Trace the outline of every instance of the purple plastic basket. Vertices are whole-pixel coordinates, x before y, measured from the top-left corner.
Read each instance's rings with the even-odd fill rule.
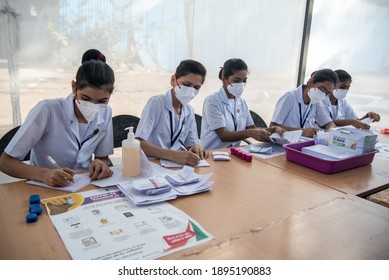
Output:
[[[327,174],[331,174],[347,170],[361,166],[369,164],[373,161],[375,154],[378,150],[359,155],[356,155],[345,159],[339,160],[331,160],[323,159],[301,152],[302,148],[305,147],[315,145],[314,139],[308,141],[285,144],[283,146],[286,151],[286,158],[287,160],[304,166]]]

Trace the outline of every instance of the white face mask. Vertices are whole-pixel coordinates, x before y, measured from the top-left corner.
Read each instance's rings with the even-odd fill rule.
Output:
[[[308,91],[308,95],[310,99],[310,103],[313,104],[318,103],[326,98],[326,93],[317,88],[312,88]]]
[[[175,85],[174,90],[176,97],[184,107],[186,105],[198,94],[199,91],[192,87],[184,86],[185,85],[180,85],[180,87]]]
[[[228,92],[237,98],[240,98],[242,95],[245,89],[246,85],[246,83],[235,83],[231,84],[228,84],[227,88]]]
[[[334,97],[338,99],[338,100],[340,99],[344,99],[346,96],[348,92],[348,90],[344,89],[335,89],[333,92]]]
[[[91,102],[82,100],[75,100],[75,102],[78,108],[88,123],[96,119],[102,110],[103,111],[107,106],[107,104],[95,104]]]

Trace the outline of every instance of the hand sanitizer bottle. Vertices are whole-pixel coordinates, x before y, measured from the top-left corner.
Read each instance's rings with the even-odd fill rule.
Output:
[[[122,175],[127,177],[131,177],[138,176],[140,173],[140,141],[134,138],[133,127],[127,128],[129,131],[126,139],[122,141],[122,161],[123,171]]]

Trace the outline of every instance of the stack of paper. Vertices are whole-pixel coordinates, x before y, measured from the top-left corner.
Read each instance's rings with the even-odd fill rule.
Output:
[[[322,159],[329,160],[340,160],[351,157],[356,155],[354,151],[353,153],[351,150],[340,147],[334,146],[328,146],[320,144],[311,146],[304,147],[302,148],[302,152]]]
[[[270,141],[276,144],[281,145],[291,143],[299,142],[300,138],[302,134],[302,130],[296,130],[292,131],[287,131],[283,133],[283,137],[282,137],[277,133],[273,133],[270,137]]]
[[[161,177],[163,178],[152,178],[135,180],[133,183],[134,187],[134,189],[138,191],[147,195],[154,195],[167,192],[171,190],[172,186],[166,179],[166,178]]]
[[[181,164],[167,160],[163,159],[161,159],[160,162],[161,166],[168,168],[179,168],[184,166],[185,165]],[[204,159],[202,160],[200,160],[198,164],[194,167],[208,167],[210,166],[208,162]]]
[[[216,161],[230,161],[231,159],[231,158],[228,152],[218,151],[213,151],[212,153],[213,157],[213,160]]]
[[[165,177],[168,182],[173,186],[175,187],[184,185],[196,183],[200,181],[201,175],[195,173],[193,168],[188,166],[184,166],[183,169],[166,176]]]
[[[252,153],[257,153],[268,154],[272,154],[273,152],[273,148],[271,146],[267,146],[255,144],[251,144],[250,147],[249,152]]]
[[[211,190],[212,182],[208,180],[212,174],[200,175],[195,173],[193,168],[185,165],[183,169],[175,171],[171,171],[167,174],[155,174],[152,178],[142,179],[137,179],[120,183],[117,185],[124,195],[135,205],[147,205],[159,202],[175,199],[179,196],[184,196]],[[160,186],[165,190],[170,187],[168,187],[169,184],[171,189],[167,191],[157,191]],[[158,186],[156,189],[154,183]]]

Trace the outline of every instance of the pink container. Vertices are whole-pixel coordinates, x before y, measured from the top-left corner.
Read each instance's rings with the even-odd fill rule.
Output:
[[[252,162],[252,154],[247,153],[245,159],[246,162]]]
[[[300,152],[303,147],[311,146],[315,144],[314,140],[310,140],[302,142],[286,144],[283,145],[286,151],[286,159],[290,161],[304,166],[327,174],[331,174],[343,171],[365,165],[369,164],[373,161],[375,154],[379,150],[375,150],[371,152],[360,155],[356,155],[345,159],[339,160],[330,160],[322,159]]]
[[[240,155],[240,159],[245,160],[246,158],[246,154],[243,150]]]

